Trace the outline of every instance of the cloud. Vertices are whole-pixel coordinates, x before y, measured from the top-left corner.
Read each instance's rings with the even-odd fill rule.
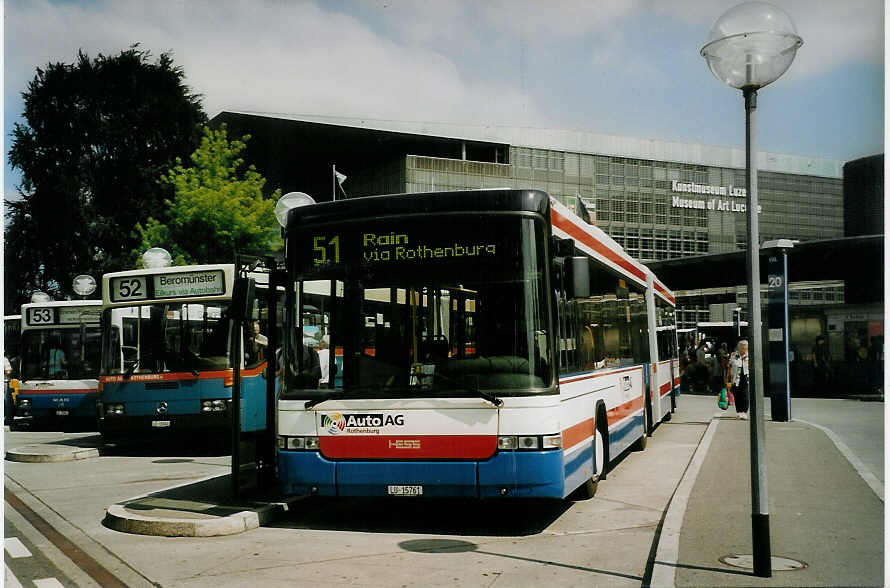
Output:
[[[883,68],[884,58],[884,8],[882,0],[769,0],[790,15],[804,43],[787,75],[787,79],[800,79],[820,75],[853,62],[870,62]],[[738,0],[720,0],[704,3],[700,0],[647,0],[643,8],[657,14],[700,27],[703,32],[702,44],[715,21],[727,10],[737,4]]]
[[[488,0],[482,4],[489,23],[517,33],[521,32],[527,39],[542,43],[582,36],[610,29],[616,22],[632,14],[639,4],[637,0],[553,0],[546,2],[537,2],[533,0]]]
[[[71,61],[81,48],[93,55],[99,52],[111,55],[135,42],[157,54],[172,49],[175,62],[183,67],[191,89],[204,95],[205,110],[211,115],[224,109],[442,121],[485,122],[495,116],[497,122],[540,122],[544,119],[530,98],[509,84],[473,79],[455,60],[438,51],[385,36],[351,15],[331,11],[312,3],[200,2],[157,3],[134,0],[94,2],[85,5],[53,4],[43,1],[9,3],[6,8],[7,47],[5,79],[7,100],[24,90],[36,67],[52,60]]]

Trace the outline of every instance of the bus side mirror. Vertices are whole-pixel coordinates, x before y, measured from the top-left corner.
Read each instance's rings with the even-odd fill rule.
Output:
[[[244,277],[237,277],[234,282],[230,313],[233,319],[245,320],[250,318],[255,298],[255,282],[253,279]]]
[[[570,268],[571,286],[572,290],[571,295],[572,298],[586,298],[590,296],[590,277],[589,262],[587,257],[572,257],[566,260],[571,261]]]
[[[564,292],[567,298],[586,298],[590,296],[590,272],[588,258],[581,256],[575,257],[560,257],[554,258],[551,277],[554,287]]]

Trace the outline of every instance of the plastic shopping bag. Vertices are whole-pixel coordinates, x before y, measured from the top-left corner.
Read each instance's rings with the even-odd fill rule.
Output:
[[[728,395],[726,388],[723,388],[722,387],[718,396],[718,406],[721,410],[725,410],[729,407]]]

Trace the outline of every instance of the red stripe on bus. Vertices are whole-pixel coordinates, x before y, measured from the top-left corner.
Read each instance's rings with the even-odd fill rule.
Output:
[[[497,448],[497,435],[420,435],[378,436],[350,435],[348,436],[319,436],[319,448],[325,457],[340,459],[391,459],[406,460],[440,458],[463,459],[485,459],[493,455]]]
[[[20,389],[18,395],[20,397],[24,395],[39,395],[62,394],[84,394],[97,393],[98,389]]]
[[[642,397],[638,397],[607,411],[607,419],[610,426],[626,417],[642,410],[643,406],[643,401]]]
[[[662,384],[659,389],[660,393],[662,396],[666,394],[670,391],[671,387],[671,382],[667,382],[663,384]]]
[[[233,369],[230,368],[222,370],[204,371],[199,373],[197,378],[190,372],[183,372],[152,374],[134,374],[127,378],[122,375],[99,376],[100,383],[118,383],[125,382],[129,383],[140,382],[177,381],[185,380],[189,381],[197,379],[232,378],[233,374]],[[266,367],[266,362],[264,362],[254,368],[241,370],[241,377],[249,377],[259,375]]]
[[[576,240],[592,248],[593,250],[614,263],[644,283],[646,282],[646,276],[644,271],[636,266],[633,262],[601,242],[555,210],[551,208],[551,219],[553,224],[568,234]]]
[[[653,281],[656,291],[662,294],[664,298],[668,300],[672,304],[676,304],[676,299],[669,290],[657,280]]]
[[[591,418],[573,425],[562,431],[562,446],[565,451],[584,441],[592,437],[594,433],[595,425],[595,419]]]

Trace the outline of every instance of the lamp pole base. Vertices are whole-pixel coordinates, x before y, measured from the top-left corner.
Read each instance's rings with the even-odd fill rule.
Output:
[[[770,536],[769,527],[769,514],[752,514],[753,561],[753,567],[754,575],[760,577],[772,577],[771,558]]]

